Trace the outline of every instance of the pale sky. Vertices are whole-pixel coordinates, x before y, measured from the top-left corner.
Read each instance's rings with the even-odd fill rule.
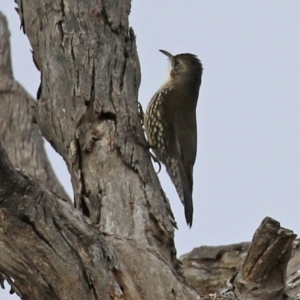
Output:
[[[265,216],[274,217],[283,226],[293,230],[297,235],[300,231],[299,215],[300,207],[300,145],[299,141],[300,113],[300,1],[256,0],[249,1],[233,0],[221,1],[169,0],[159,1],[133,0],[130,22],[137,36],[138,51],[141,64],[142,82],[139,94],[139,100],[145,109],[151,97],[166,79],[168,70],[167,58],[157,50],[163,49],[175,54],[189,52],[198,55],[204,66],[203,80],[197,109],[198,131],[198,147],[197,158],[194,170],[194,220],[192,230],[186,226],[183,207],[171,182],[164,170],[159,176],[163,188],[169,199],[179,227],[175,240],[179,256],[201,245],[214,245],[227,244],[251,240],[253,234]],[[8,18],[11,34],[13,68],[15,77],[34,97],[39,84],[39,74],[32,62],[29,43],[21,31],[18,17],[14,10],[15,2],[1,0],[0,9]],[[48,146],[47,149],[54,168],[69,194],[72,195],[70,178],[64,163]],[[8,288],[4,295],[0,290],[0,299],[17,299],[17,296],[8,296]]]

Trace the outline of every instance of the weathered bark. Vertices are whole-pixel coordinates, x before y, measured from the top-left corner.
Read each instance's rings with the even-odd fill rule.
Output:
[[[18,152],[18,139],[12,147],[12,134],[17,131],[19,136],[36,134],[30,122],[29,97],[22,92],[17,98],[12,94],[16,89],[6,89],[9,101],[3,102],[3,108],[14,117],[6,119],[7,132],[1,131],[1,137],[12,161],[32,176],[26,175],[12,166],[4,149],[0,144],[0,271],[23,299],[200,299],[198,294],[186,283],[177,260],[173,239],[175,223],[168,202],[160,186],[144,146],[145,141],[137,111],[137,96],[140,79],[139,67],[134,34],[128,26],[128,16],[130,9],[130,0],[108,1],[50,1],[18,0],[21,22],[33,48],[35,62],[41,73],[41,82],[34,117],[42,133],[64,159],[70,172],[74,191],[76,208],[60,198],[64,196],[47,166],[34,162],[24,169],[29,151]],[[238,250],[239,266],[231,262],[231,268],[236,272],[242,267],[238,275],[231,280],[226,288],[217,293],[208,295],[203,299],[282,299],[285,290],[286,268],[295,235],[279,226],[274,220],[266,219],[255,235],[246,260],[242,262],[247,253],[233,245],[233,251]],[[10,60],[0,75],[13,85]],[[202,256],[212,260],[225,259],[226,249]],[[41,149],[39,138],[35,137],[28,142],[32,149]],[[219,287],[212,275],[206,284],[214,284],[213,292]],[[194,265],[190,264],[185,273],[188,279]],[[45,175],[40,178],[37,171],[44,166]],[[21,108],[19,114],[14,114],[14,106]],[[229,262],[235,255],[226,255]],[[9,129],[12,120],[17,123]],[[39,160],[38,156],[32,156],[35,161]],[[23,127],[22,118],[26,120]]]
[[[0,145],[0,156],[1,208],[0,213],[1,219],[0,244],[1,262],[0,269],[7,279],[13,279],[10,283],[15,291],[24,299],[69,299],[76,295],[77,299],[109,299],[109,289],[113,288],[112,272],[119,269],[114,259],[114,254],[99,231],[91,225],[91,222],[70,205],[45,189],[36,181],[21,173],[16,171],[10,163],[2,145]],[[105,295],[101,298],[98,293]]]
[[[130,10],[130,1],[93,1],[67,1],[62,2],[46,1],[19,1],[23,26],[32,46],[36,64],[41,71],[42,79],[41,90],[35,116],[42,134],[64,158],[70,171],[75,197],[75,205],[106,233],[136,239],[146,247],[151,244],[153,250],[164,253],[171,262],[173,231],[169,205],[162,191],[146,151],[140,144],[146,144],[137,111],[137,96],[140,79],[140,74],[134,32],[128,28],[128,14]]]
[[[242,243],[233,245],[213,247],[204,246],[197,248],[180,258],[183,264],[183,271],[189,283],[196,289],[199,294],[213,294],[204,299],[223,299],[225,295],[231,299],[258,299],[267,300],[286,299],[286,296],[293,298],[300,293],[299,266],[299,259],[300,255],[299,246],[299,241],[292,242],[296,236],[289,230],[281,227],[278,222],[270,218],[266,218],[256,232],[251,243]],[[289,260],[292,252],[292,258],[289,262]],[[219,294],[214,292],[220,290]],[[227,289],[223,287],[227,285]]]
[[[300,241],[298,238],[293,244],[293,250],[292,257],[289,262],[288,264],[287,277],[287,281],[286,292],[289,296],[292,299],[296,299],[296,300],[300,299],[300,246]]]
[[[241,270],[234,281],[235,289],[235,293],[239,298],[243,297],[248,299],[267,300],[267,299],[278,300],[285,299],[286,273],[287,265],[292,253],[292,244],[296,236],[292,231],[281,227],[278,222],[270,218],[265,218],[255,234],[249,251]]]
[[[63,299],[67,297],[77,299],[174,299],[174,294],[183,299],[195,299],[198,295],[186,283],[179,270],[173,238],[173,218],[168,201],[162,191],[148,155],[144,148],[145,142],[137,110],[137,91],[140,79],[139,68],[133,31],[128,29],[128,14],[131,2],[102,3],[81,1],[79,5],[51,2],[19,2],[19,10],[23,25],[32,45],[36,64],[41,71],[42,83],[39,93],[40,98],[35,108],[35,118],[42,133],[66,161],[72,178],[76,206],[82,213],[61,201],[60,197],[50,193],[36,181],[13,169],[2,148],[0,172],[1,210],[2,214],[1,225],[5,230],[0,233],[1,272],[23,299]],[[83,213],[105,234],[105,238],[84,218]],[[114,265],[109,268],[111,258]]]
[[[43,146],[43,140],[38,131],[38,127],[32,122],[32,107],[36,105],[36,101],[21,87],[19,83],[14,80],[12,70],[10,53],[9,34],[5,17],[0,12],[0,47],[1,51],[0,58],[0,140],[9,156],[10,160],[15,167],[24,171],[42,182],[46,188],[58,194],[65,199],[70,201],[64,189],[58,181],[49,162]]]
[[[183,272],[188,282],[199,294],[204,295],[216,292],[225,286],[227,281],[240,270],[250,247],[250,243],[241,243],[225,246],[203,246],[195,248],[190,252],[180,257],[182,264]]]

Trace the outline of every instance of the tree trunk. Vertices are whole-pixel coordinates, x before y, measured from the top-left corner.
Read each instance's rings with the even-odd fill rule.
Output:
[[[69,169],[74,190],[76,209],[64,202],[56,195],[50,193],[40,183],[17,171],[11,166],[2,149],[1,190],[3,217],[7,234],[0,234],[6,263],[1,269],[6,278],[10,278],[14,289],[25,299],[63,299],[67,298],[96,299],[122,298],[127,299],[173,299],[172,290],[181,298],[195,299],[197,293],[188,286],[180,273],[174,245],[174,222],[168,201],[165,197],[151,163],[137,110],[137,96],[140,79],[140,72],[136,49],[134,32],[128,27],[128,16],[130,9],[130,1],[83,1],[73,2],[18,1],[22,26],[31,43],[35,62],[41,73],[41,84],[34,112],[34,117],[42,134],[64,159]],[[8,243],[14,251],[7,251]],[[165,283],[161,288],[157,288],[161,282]]]
[[[22,299],[199,299],[199,295],[186,281],[177,258],[174,243],[174,229],[175,223],[168,200],[162,190],[150,160],[138,112],[137,98],[140,81],[140,70],[133,31],[128,24],[128,15],[130,11],[130,0],[103,1],[48,1],[18,0],[19,12],[22,26],[31,43],[35,63],[41,74],[41,83],[35,103],[12,78],[7,26],[4,17],[0,16],[0,41],[1,45],[0,70],[1,141],[0,152],[0,272]],[[231,293],[233,299],[281,299],[285,292],[285,272],[295,236],[290,231],[282,229],[276,221],[267,218],[254,238],[253,244],[240,273],[231,280],[229,289],[215,296],[221,299]],[[37,128],[31,122],[31,118],[36,122],[41,133],[64,159],[70,172],[74,193],[74,207],[55,177],[42,149],[42,141]],[[266,265],[275,260],[279,275],[274,279]],[[273,281],[261,280],[263,275]],[[258,270],[254,266],[256,262],[260,262]],[[258,288],[260,298],[255,297]],[[32,116],[30,107],[34,107]]]

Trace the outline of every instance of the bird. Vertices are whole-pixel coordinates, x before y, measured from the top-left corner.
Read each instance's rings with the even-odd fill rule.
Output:
[[[184,206],[185,216],[187,224],[191,229],[193,221],[193,201],[192,197],[193,187],[193,169],[196,158],[197,148],[197,131],[196,110],[201,83],[203,70],[202,64],[196,55],[189,53],[185,53],[174,55],[164,50],[158,50],[168,57],[170,65],[168,77],[166,81],[158,90],[151,99],[144,115],[144,126],[149,145],[152,150],[160,162],[164,164],[169,175],[176,189],[180,199]]]

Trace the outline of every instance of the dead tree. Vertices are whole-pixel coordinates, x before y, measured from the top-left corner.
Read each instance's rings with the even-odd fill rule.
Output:
[[[41,74],[41,84],[35,101],[15,82],[12,75],[7,25],[4,16],[0,16],[0,105],[1,109],[0,184],[0,274],[23,299],[195,299],[200,299],[199,294],[185,281],[174,245],[174,229],[175,223],[168,200],[162,190],[151,163],[138,112],[137,98],[140,81],[140,71],[134,33],[128,23],[131,0],[101,1],[48,1],[18,0],[18,7],[22,28],[29,38],[32,48],[34,61]],[[229,296],[233,299],[284,299],[286,290],[286,269],[295,236],[291,231],[282,229],[276,221],[267,218],[257,232],[241,272],[230,281],[228,289],[204,297],[222,299]],[[56,178],[43,151],[39,131],[63,158],[70,172],[74,193],[74,207]],[[268,269],[269,262],[273,262],[278,268]]]

